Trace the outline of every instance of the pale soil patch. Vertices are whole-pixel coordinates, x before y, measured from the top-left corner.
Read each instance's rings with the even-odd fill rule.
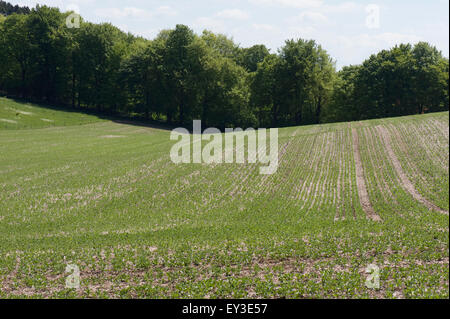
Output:
[[[41,118],[42,121],[49,122],[54,122],[54,121],[49,119],[43,118]]]
[[[311,150],[314,152],[313,158],[311,158],[309,170],[309,174],[306,177],[304,181],[304,187],[307,188],[302,188],[301,195],[301,199],[304,201],[300,209],[302,211],[309,202],[312,189],[319,173],[319,168],[321,151],[324,147],[325,143],[325,134],[321,134],[321,136],[316,138],[313,142]],[[318,150],[315,149],[318,148]]]
[[[251,154],[247,154],[244,158],[244,163],[240,163],[238,168],[232,171],[232,175],[234,180],[239,181],[238,183],[233,183],[230,187],[226,189],[224,193],[227,194],[233,198],[239,195],[246,194],[249,188],[248,185],[251,179],[251,176],[259,164],[257,163],[253,163],[247,162]],[[231,148],[225,148],[223,155],[225,159],[225,153],[231,154],[235,152],[234,158],[236,161],[236,154],[242,151],[245,147],[245,142],[239,149],[235,145]],[[264,185],[265,180],[264,178],[261,185]]]
[[[282,145],[278,153],[278,162],[279,168],[282,166],[288,166],[288,162],[289,160],[287,150],[290,146],[293,141],[292,137],[291,139]],[[258,194],[265,192],[267,191],[265,190],[272,190],[273,192],[277,190],[277,187],[273,187],[273,183],[268,183],[268,180],[271,175],[262,175],[261,179],[256,188],[258,191],[259,189]],[[290,135],[293,136],[295,135]]]
[[[322,271],[331,270],[335,273],[348,273],[359,272],[362,285],[367,275],[365,271],[367,265],[353,265],[349,263],[333,263],[332,257],[313,258],[290,257],[281,259],[275,259],[255,256],[250,262],[242,265],[230,265],[231,272],[223,273],[212,273],[211,269],[214,265],[208,263],[202,264],[190,264],[190,268],[198,270],[199,275],[192,279],[195,282],[202,282],[210,279],[223,280],[230,278],[253,278],[279,286],[282,286],[282,276],[286,274],[293,274],[292,281],[298,280],[302,277],[308,277],[317,284],[320,284]],[[85,270],[81,269],[81,285],[77,292],[80,297],[100,291],[107,294],[111,298],[118,298],[120,290],[133,287],[138,287],[150,284],[154,287],[165,287],[171,292],[178,291],[178,286],[184,278],[171,276],[167,274],[175,274],[181,270],[179,266],[171,267],[157,264],[148,268],[136,268],[131,262],[129,268],[119,271],[91,269]],[[12,286],[12,281],[3,283],[1,290],[11,296],[29,296],[40,295],[47,299],[56,293],[65,289],[64,285],[60,280],[66,277],[68,273],[54,274],[47,273],[45,276],[49,283],[46,289],[22,286],[20,282]],[[396,269],[409,267],[413,265],[427,266],[436,265],[448,265],[449,259],[447,257],[425,261],[416,259],[393,262],[386,259],[393,251],[385,251],[383,260],[379,260],[380,268]],[[372,298],[386,298],[386,288],[392,279],[388,278],[383,281],[379,290],[368,291]],[[247,288],[248,298],[258,297],[253,284]],[[404,298],[404,287],[397,287],[395,298]],[[165,275],[160,278],[152,275],[162,271]],[[17,267],[8,277],[15,276],[17,272]],[[155,251],[157,247],[150,247],[150,251]],[[106,258],[103,250],[101,258]],[[137,297],[132,291],[132,298]],[[130,279],[118,279],[125,277]],[[21,264],[19,259],[17,264]]]
[[[375,212],[370,202],[365,182],[364,172],[360,155],[359,146],[359,141],[356,129],[354,128],[352,129],[353,141],[353,146],[355,163],[356,171],[356,178],[358,193],[360,200],[361,205],[367,216],[369,218],[375,221],[381,221],[381,219]]]
[[[405,158],[406,166],[410,168],[411,171],[410,176],[413,179],[417,179],[426,185],[430,191],[433,187],[432,183],[426,178],[422,172],[417,166],[412,159],[413,157],[409,149],[415,149],[408,146],[403,139],[396,127],[390,125],[391,134],[392,134],[400,151],[406,155]],[[412,177],[411,175],[412,172]]]
[[[299,202],[302,198],[302,193],[306,186],[306,181],[308,177],[307,170],[311,165],[312,158],[314,157],[313,147],[314,141],[312,137],[308,135],[303,143],[296,143],[293,152],[288,155],[292,156],[287,167],[290,171],[290,175],[294,176],[298,176],[298,180],[296,180],[293,188],[293,192],[292,199]],[[302,165],[295,165],[295,162],[300,162]]]
[[[33,113],[31,112],[23,111],[15,109],[10,107],[6,107],[6,109],[16,113],[16,114],[29,115],[33,115]]]
[[[42,193],[43,198],[40,200],[36,200],[28,209],[32,212],[39,211],[43,207],[41,202],[44,202],[44,207],[48,204],[54,204],[58,202],[70,202],[71,205],[68,210],[76,209],[90,205],[95,202],[104,199],[120,198],[136,190],[133,185],[157,174],[162,171],[167,172],[164,168],[158,165],[164,160],[164,156],[153,161],[148,165],[145,164],[140,167],[130,170],[126,174],[113,177],[103,183],[63,191],[54,193],[46,192]],[[52,172],[64,171],[63,170],[70,168],[68,165],[53,171]],[[165,165],[169,165],[170,161],[167,161]]]
[[[398,208],[400,204],[397,199],[396,191],[397,187],[401,182],[395,174],[390,174],[391,168],[389,164],[388,156],[382,146],[382,142],[379,140],[378,135],[373,127],[366,127],[364,130],[368,151],[368,157],[370,160],[371,166],[370,166],[373,173],[374,180],[371,182],[375,184],[371,189],[373,190],[378,189],[385,204],[389,206],[395,214],[396,214],[404,219],[404,214]]]
[[[333,133],[325,133],[324,135],[325,141],[324,139],[325,144],[323,145],[322,152],[326,155],[321,158],[319,172],[320,172],[314,188],[314,193],[312,197],[311,203],[308,209],[308,211],[312,210],[315,205],[320,206],[322,203],[325,195],[327,195],[326,189],[327,183],[329,180],[329,170],[331,163],[334,159],[333,158],[333,147],[334,143]]]
[[[344,151],[345,151],[343,147],[337,151],[338,161],[338,173],[336,185],[336,191],[334,201],[336,208],[336,212],[335,216],[334,221],[345,220],[345,209],[342,204],[342,198],[346,197],[344,196],[345,183],[340,180],[345,178],[344,171],[345,173],[345,162],[343,159]],[[344,146],[342,132],[339,132],[337,143],[340,145]]]
[[[380,126],[376,126],[384,142],[387,152],[398,175],[401,181],[403,188],[409,192],[412,196],[415,199],[424,205],[431,210],[434,210],[440,213],[447,215],[450,213],[440,208],[423,197],[416,189],[407,176],[403,170],[401,165],[391,146],[391,141],[389,133],[386,128]]]
[[[381,172],[385,170],[384,165],[382,158],[380,158],[379,154],[376,150],[376,147],[374,143],[374,138],[371,129],[367,128],[365,132],[368,139],[368,145],[371,150],[375,150],[370,156],[370,160],[373,168],[374,168],[374,176],[380,192],[385,202],[388,203],[392,201],[397,204],[395,197],[392,193],[388,184]]]
[[[238,170],[241,174],[240,173],[237,184],[236,182],[229,191],[229,195],[234,198],[236,196],[240,194],[245,194],[247,191],[247,186],[249,178],[253,172],[253,170],[255,166],[255,164],[251,163],[253,164],[246,164],[242,166],[243,168]]]
[[[351,207],[351,213],[348,215],[352,214],[354,219],[358,218],[357,217],[356,212],[354,206],[354,199],[352,195],[353,193],[353,180],[352,176],[354,160],[353,157],[352,148],[353,146],[351,125],[352,124],[348,123],[345,135],[345,139],[343,145],[344,145],[345,159],[345,173],[347,177],[348,181],[348,191],[345,189],[347,200]],[[344,213],[345,217],[347,214],[347,210],[350,210],[348,206]]]
[[[103,138],[123,138],[126,136],[120,135],[104,135],[99,137]]]
[[[293,131],[290,136],[293,137],[295,137],[300,129],[297,129]]]
[[[424,122],[419,125],[408,125],[404,122],[399,126],[406,134],[408,144],[416,148],[421,152],[423,152],[425,156],[433,161],[433,163],[438,164],[444,171],[448,172],[449,165],[448,152],[448,139],[443,136],[442,132],[438,130],[428,122]]]
[[[449,137],[449,123],[448,121],[444,122],[436,120],[432,120],[431,123],[437,127],[444,135],[444,136],[448,141]]]
[[[20,256],[17,256],[16,259],[16,263],[14,268],[12,272],[5,277],[1,285],[1,287],[2,285],[4,290],[6,286],[7,287],[12,286],[14,281],[14,278],[16,278],[21,262],[21,260]]]
[[[0,121],[13,124],[17,124],[18,122],[14,120],[0,118]]]
[[[22,111],[15,111],[18,113],[24,115],[29,115],[29,116],[34,114],[32,112]]]

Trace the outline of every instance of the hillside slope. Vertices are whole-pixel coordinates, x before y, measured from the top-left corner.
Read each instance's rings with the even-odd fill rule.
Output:
[[[55,109],[46,108],[35,104],[18,102],[10,99],[0,97],[0,130],[5,129],[20,129],[41,128],[55,126],[67,126],[91,123],[101,121],[98,117],[81,113]]]
[[[104,121],[96,123],[39,129],[0,130],[0,297],[25,296],[68,297],[212,297],[356,298],[361,297],[392,298],[448,298],[449,280],[449,172],[449,113],[444,113],[359,122],[279,129],[279,167],[277,173],[267,176],[259,174],[259,164],[173,164],[168,153],[175,141],[170,141],[168,131]],[[81,287],[77,290],[65,288],[66,264],[77,264],[81,273]],[[380,289],[367,289],[365,267],[375,263],[380,269]],[[25,110],[26,106],[12,105],[15,110]],[[71,123],[86,123],[81,120],[71,119]]]

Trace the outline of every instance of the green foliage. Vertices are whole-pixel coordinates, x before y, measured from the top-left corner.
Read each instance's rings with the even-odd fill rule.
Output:
[[[164,30],[152,41],[125,33],[110,24],[92,24],[81,19],[79,28],[68,28],[65,22],[70,12],[61,13],[57,8],[38,6],[25,15],[14,14],[0,18],[0,93],[43,102],[49,104],[68,105],[82,109],[92,109],[105,113],[115,113],[163,121],[186,126],[194,119],[201,119],[210,126],[257,126],[261,127],[299,125],[335,121],[355,120],[449,110],[448,84],[449,74],[449,63],[436,48],[422,42],[415,46],[401,45],[372,56],[361,65],[346,67],[336,74],[334,62],[323,48],[312,40],[288,40],[277,54],[271,54],[264,45],[255,45],[249,48],[242,48],[224,35],[206,31],[197,36],[188,26],[178,25],[172,30]]]
[[[348,123],[279,128],[279,166],[276,175],[259,175],[259,165],[238,164],[214,165],[197,164],[181,165],[170,162],[170,131],[104,121],[78,113],[55,111],[2,98],[0,102],[0,119],[17,119],[17,125],[0,120],[0,258],[1,298],[376,298],[449,298],[449,217],[427,208],[404,189],[384,149],[382,137],[374,133],[379,125],[392,132],[392,146],[405,172],[423,196],[448,210],[448,112]],[[358,132],[368,192],[375,210],[382,218],[381,223],[367,219],[358,199],[352,144],[352,128]],[[81,274],[80,289],[65,289],[67,264],[77,264]],[[366,267],[372,263],[380,266],[380,290],[366,288]],[[222,76],[243,71],[224,57],[219,66],[228,70]],[[401,144],[412,145],[403,150]],[[55,122],[41,121],[41,117]]]
[[[390,50],[384,50],[365,61],[361,65],[345,68],[338,74],[339,78],[335,85],[332,102],[328,105],[326,116],[328,121],[343,121],[376,118],[449,110],[448,71],[449,61],[435,48],[424,42],[420,42],[414,46],[408,45],[402,45],[396,46]]]
[[[209,47],[215,51],[219,55],[224,57],[229,58],[237,62],[239,61],[240,57],[239,58],[240,51],[239,47],[234,43],[232,39],[229,38],[222,34],[215,34],[209,31],[205,30],[202,34],[201,38],[207,45]]]
[[[332,87],[335,75],[335,69],[333,61],[323,49],[312,40],[307,41],[301,39],[296,41],[292,40],[287,41],[284,47],[280,50],[279,55],[268,55],[263,62],[259,64],[253,79],[252,90],[253,104],[258,110],[259,118],[261,122],[272,126],[297,125],[308,123],[316,123],[320,121],[322,109],[327,102],[332,91]]]
[[[123,58],[127,54],[128,48],[127,44],[128,39],[126,34],[110,24],[102,24],[98,25],[89,23],[83,23],[75,35],[77,45],[73,55],[74,64],[73,85],[79,106],[95,107],[98,111],[113,112],[118,110],[119,106],[124,102],[122,89],[119,79],[119,72]]]
[[[348,121],[356,120],[360,119],[359,108],[355,99],[355,95],[354,91],[355,87],[355,80],[361,66],[347,66],[337,73],[337,77],[334,84],[331,101],[326,107],[322,120],[325,122]]]
[[[37,105],[29,103],[25,103],[4,98],[0,98],[0,129],[6,130],[27,129],[53,127],[70,126],[93,123],[103,121],[96,116],[75,112],[71,112],[61,109],[54,108],[47,106]]]
[[[2,15],[7,16],[15,13],[20,14],[27,14],[31,11],[30,10],[29,8],[25,6],[21,7],[17,5],[14,6],[11,4],[2,0],[0,0],[0,21]]]
[[[269,55],[270,54],[269,49],[268,49],[263,45],[255,45],[249,48],[243,48],[241,51],[240,65],[244,67],[248,72],[253,72],[257,71],[258,65],[258,63],[260,63],[264,61],[265,57]]]

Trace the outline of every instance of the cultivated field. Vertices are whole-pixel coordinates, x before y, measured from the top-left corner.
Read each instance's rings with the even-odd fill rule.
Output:
[[[187,298],[251,297],[278,298],[449,298],[449,112],[380,120],[279,129],[279,168],[275,175],[259,175],[260,164],[173,164],[170,160],[170,149],[175,142],[169,140],[169,131],[96,119],[92,116],[46,109],[0,98],[0,297]],[[81,284],[79,289],[66,289],[66,264],[75,264],[80,268]],[[370,263],[380,267],[380,289],[367,289],[365,269]]]

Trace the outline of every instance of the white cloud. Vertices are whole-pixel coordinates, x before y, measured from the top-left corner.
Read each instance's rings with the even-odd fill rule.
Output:
[[[45,5],[51,7],[55,7],[59,8],[63,12],[68,11],[72,11],[81,14],[85,11],[80,10],[85,7],[94,3],[94,0],[71,0],[67,1],[63,0],[47,0],[43,1],[37,0],[17,0],[15,1],[11,1],[14,5],[25,6],[29,7],[30,9],[36,7],[37,4],[41,5]]]
[[[396,45],[403,43],[410,43],[414,44],[424,39],[421,37],[413,34],[385,32],[386,33],[372,34],[361,34],[350,36],[341,35],[334,37],[328,37],[326,44],[326,48],[333,57],[337,59],[338,67],[351,64],[360,63],[371,55],[376,53],[384,49],[389,49]]]
[[[142,31],[138,32],[138,36],[139,35],[143,37],[148,39],[152,39],[156,37],[159,33],[162,30],[156,29],[149,29]]]
[[[365,7],[365,6],[359,3],[351,2],[344,2],[339,4],[333,5],[324,5],[320,8],[322,12],[331,13],[337,13],[342,14],[347,13],[358,12],[365,12],[363,11]]]
[[[197,19],[194,22],[193,26],[198,29],[202,30],[206,29],[211,31],[223,33],[226,30],[224,22],[222,20],[209,17],[201,17]]]
[[[423,38],[419,36],[412,34],[405,34],[397,33],[385,32],[387,33],[382,33],[376,36],[375,35],[375,40],[388,45],[393,46],[397,44],[404,43],[416,43],[423,40]]]
[[[249,0],[250,3],[257,5],[263,5],[284,7],[288,7],[302,9],[310,9],[312,8],[323,12],[334,13],[347,13],[358,10],[362,10],[364,7],[362,4],[350,1],[343,2],[336,4],[327,4],[322,0]]]
[[[61,9],[64,9],[69,6],[78,5],[78,6],[90,4],[94,3],[94,0],[71,0],[67,1],[63,0],[47,0],[43,1],[37,0],[17,0],[15,1],[9,1],[11,2],[15,5],[24,6],[31,8],[35,7],[37,4],[44,5],[51,7],[57,7]]]
[[[156,16],[171,16],[176,15],[176,12],[168,6],[162,6],[152,11],[150,11],[134,7],[116,8],[102,8],[95,10],[95,14],[100,17],[115,18],[132,18],[145,19],[152,18]]]
[[[151,16],[151,13],[147,11],[133,7],[128,7],[124,8],[105,8],[97,9],[95,12],[97,16],[102,17],[123,18],[127,17],[138,18],[142,18]]]
[[[312,38],[316,32],[317,31],[314,27],[310,26],[307,26],[303,27],[291,27],[287,29],[287,35],[286,33],[287,38],[291,38],[296,39],[301,38],[305,39],[306,38]]]
[[[177,12],[169,6],[161,6],[155,10],[155,15],[160,16],[173,16],[177,15]]]
[[[315,8],[319,7],[323,4],[323,0],[248,0],[252,3],[256,5],[267,5],[280,6],[298,8]]]
[[[241,10],[237,9],[226,9],[221,11],[220,11],[215,14],[211,17],[200,17],[195,20],[193,24],[194,28],[198,30],[203,30],[205,29],[221,33],[232,31],[229,27],[230,26],[227,20],[241,20],[241,21],[249,19],[249,15],[245,12]]]
[[[245,12],[241,10],[237,9],[227,9],[217,13],[215,16],[220,18],[229,19],[241,20],[245,20],[249,19],[249,15]]]
[[[354,36],[338,36],[337,39],[340,44],[344,47],[349,48],[368,48],[380,50],[383,49],[387,49],[401,43],[416,43],[423,40],[419,35],[395,33],[389,32],[377,34],[372,35],[366,34],[362,34]]]
[[[257,30],[258,31],[271,32],[279,30],[275,26],[267,24],[252,24],[253,29]]]
[[[323,14],[319,12],[307,11],[303,11],[305,12],[302,12],[297,16],[287,19],[288,24],[298,24],[317,25],[324,25],[328,23],[329,22],[327,17]]]
[[[126,33],[131,32],[133,31],[129,28],[129,26],[125,24],[119,24],[117,25],[116,25],[120,30]]]
[[[72,11],[78,14],[82,14],[81,13],[79,5],[75,4],[68,4],[65,9],[65,10],[70,11]]]

